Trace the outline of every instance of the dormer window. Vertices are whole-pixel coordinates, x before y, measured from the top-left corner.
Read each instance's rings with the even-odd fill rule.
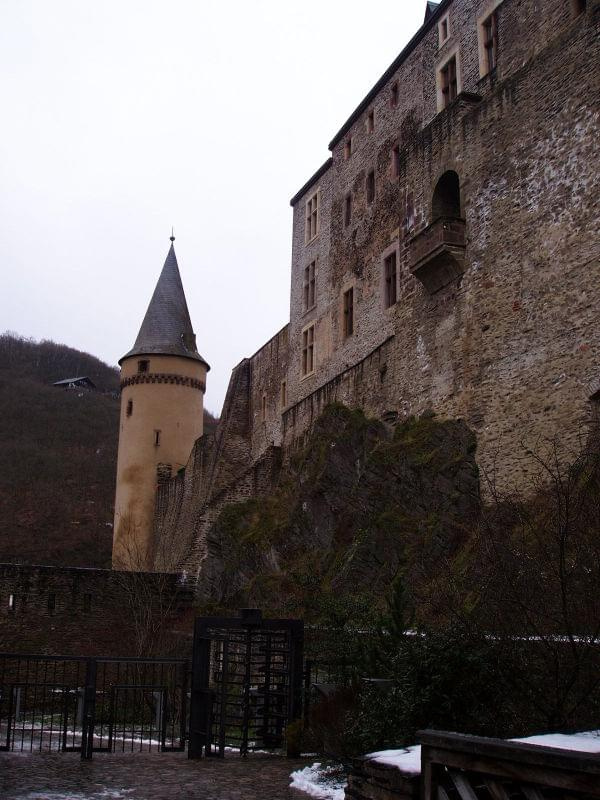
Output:
[[[147,373],[149,370],[149,360],[141,360],[139,361],[138,362],[138,372],[141,373]]]

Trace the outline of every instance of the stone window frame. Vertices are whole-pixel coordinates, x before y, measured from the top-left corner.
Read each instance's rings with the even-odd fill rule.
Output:
[[[504,0],[490,0],[483,8],[477,19],[478,58],[479,62],[479,72],[480,78],[484,78],[494,70],[488,68],[487,54],[485,46],[485,24],[492,15],[496,14],[497,10]],[[498,55],[498,49],[496,45],[496,62]],[[496,32],[496,43],[497,41],[497,30]],[[496,17],[496,26],[497,24],[497,15]]]
[[[304,267],[302,277],[302,314],[306,314],[314,309],[317,303],[317,291],[316,287],[317,277],[317,258],[314,258]],[[312,269],[312,277],[311,274],[311,267]]]
[[[344,228],[348,228],[351,224],[352,220],[353,203],[352,192],[348,192],[345,196],[344,201],[344,207],[343,216]]]
[[[399,243],[396,241],[383,250],[380,256],[380,292],[382,307],[385,312],[389,312],[394,309],[398,302],[399,291],[400,257]],[[396,268],[395,275],[395,301],[388,305],[386,270],[386,261],[393,253],[395,256],[395,264]]]
[[[138,373],[146,373],[150,371],[150,363],[149,359],[142,359],[138,361],[137,369]]]
[[[390,88],[390,92],[389,103],[391,109],[395,109],[399,107],[400,103],[400,88],[399,81],[395,80],[392,84]]]
[[[282,379],[280,385],[280,405],[282,410],[286,408],[287,404],[287,379]]]
[[[376,196],[376,181],[375,170],[373,167],[367,174],[365,178],[365,196],[367,205],[371,205],[374,203]]]
[[[451,37],[452,33],[450,21],[450,10],[438,21],[438,49],[442,48],[447,43]]]
[[[304,379],[314,375],[316,368],[316,320],[313,320],[302,328],[301,333],[301,378]]]
[[[267,417],[267,396],[266,392],[263,392],[261,398],[261,422],[265,424]]]
[[[368,113],[366,119],[366,129],[368,134],[374,133],[375,127],[375,109],[371,108]]]
[[[352,147],[353,141],[350,135],[346,140],[344,144],[344,152],[343,150],[344,161],[348,161],[351,157],[352,153]]]
[[[345,284],[342,291],[341,300],[342,338],[345,341],[353,336],[356,330],[356,316],[354,311],[355,307],[355,283]]]
[[[457,97],[462,93],[462,75],[460,51],[459,43],[450,48],[436,64],[436,89],[437,109],[438,113],[442,111],[454,102],[455,97],[446,105],[444,101],[443,86],[443,72],[451,60],[455,58],[456,64],[456,80],[457,84],[456,93]]]
[[[320,188],[317,188],[307,199],[305,205],[305,244],[309,244],[318,236],[320,228],[320,209],[321,205],[320,198]]]

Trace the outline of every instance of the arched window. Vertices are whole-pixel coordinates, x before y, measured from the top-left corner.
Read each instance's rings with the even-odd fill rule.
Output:
[[[442,175],[437,184],[434,191],[432,205],[432,222],[443,216],[457,218],[461,217],[460,185],[459,176],[455,171],[449,170]]]

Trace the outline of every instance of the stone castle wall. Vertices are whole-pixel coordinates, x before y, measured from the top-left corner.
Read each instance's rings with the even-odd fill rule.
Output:
[[[193,594],[180,584],[175,576],[107,570],[9,564],[0,564],[0,651],[38,654],[85,656],[133,656],[154,654],[170,655],[183,649],[188,656],[190,649],[193,615],[189,612],[193,604]],[[140,652],[140,642],[145,634],[141,627],[149,618],[149,609],[164,621],[166,636],[160,636],[161,625],[154,619],[151,629],[154,638]],[[177,635],[171,630],[177,628],[182,634],[187,627],[188,637]]]
[[[521,484],[533,466],[528,449],[544,448],[544,441],[559,434],[565,457],[580,446],[580,434],[600,389],[598,311],[600,307],[598,218],[600,193],[596,151],[600,125],[600,2],[588,0],[586,12],[575,17],[572,4],[557,0],[445,0],[331,142],[332,156],[294,197],[290,323],[256,354],[234,370],[221,422],[211,450],[211,476],[191,502],[174,486],[170,509],[159,502],[158,531],[178,503],[186,517],[182,530],[196,539],[196,574],[203,556],[197,546],[211,526],[198,522],[200,512],[211,515],[210,500],[227,486],[229,500],[236,500],[236,481],[270,448],[283,444],[283,454],[302,439],[325,404],[337,400],[390,420],[432,409],[442,417],[463,418],[478,436],[478,462],[502,489]],[[465,246],[460,273],[435,292],[410,269],[434,221],[433,196],[438,179],[452,169],[460,179],[460,218],[464,219]],[[498,21],[497,69],[481,78],[478,21],[495,8]],[[458,58],[459,97],[439,112],[436,73],[452,53]],[[386,309],[384,299],[384,259],[393,252],[397,258],[397,301]],[[315,324],[315,370],[303,376],[302,360],[303,330]],[[309,242],[306,235],[306,202],[319,191],[319,233]],[[343,294],[350,287],[354,293],[354,333],[343,336]],[[315,262],[316,302],[306,309],[305,269]],[[449,13],[450,39],[439,46],[439,22]],[[375,199],[369,204],[364,194],[369,171],[375,171]],[[198,473],[194,462],[185,470],[189,498]],[[351,224],[344,224],[347,195],[352,197]],[[399,88],[397,105],[393,108],[390,94],[395,83]],[[286,383],[285,404],[280,389]]]

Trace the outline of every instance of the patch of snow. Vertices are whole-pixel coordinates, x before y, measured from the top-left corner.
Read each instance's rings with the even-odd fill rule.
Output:
[[[576,751],[581,752],[596,753],[600,753],[600,731],[589,731],[575,734],[559,734],[555,733],[538,735],[510,740],[511,741]]]
[[[538,735],[508,740],[511,741],[575,751],[593,753],[600,753],[600,730],[570,734],[561,734],[555,733]],[[414,774],[421,774],[421,749],[420,744],[401,749],[380,751],[368,754],[367,757],[377,762],[396,767],[403,772]]]
[[[292,772],[290,776],[292,780],[290,786],[304,792],[310,796],[319,800],[344,800],[346,780],[340,778],[340,767],[322,767],[320,762],[316,762],[311,766]]]
[[[420,774],[421,770],[421,745],[415,745],[406,748],[380,751],[368,754],[367,757],[379,763],[397,767],[401,771],[413,774]]]

